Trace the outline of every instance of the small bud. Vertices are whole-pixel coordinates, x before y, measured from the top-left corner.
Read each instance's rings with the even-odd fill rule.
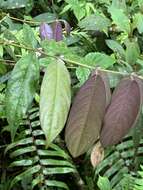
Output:
[[[53,24],[54,37],[55,41],[59,41],[63,40],[62,27],[61,23],[59,21],[55,21]]]
[[[42,40],[48,39],[50,39],[48,40],[53,39],[53,32],[51,26],[45,23],[42,23],[40,26],[40,36]]]

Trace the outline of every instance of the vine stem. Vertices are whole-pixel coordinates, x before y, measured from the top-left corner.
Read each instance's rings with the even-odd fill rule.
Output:
[[[25,20],[21,19],[11,16],[8,14],[7,13],[7,17],[13,20],[24,23],[35,24],[40,25],[42,22],[49,23],[49,24],[57,20],[63,22],[65,21],[62,19],[57,19],[53,20],[46,22],[48,21],[37,22],[39,21]]]
[[[40,48],[34,49],[30,47],[28,47],[24,45],[20,45],[16,43],[13,41],[0,41],[0,44],[5,45],[10,45],[16,47],[22,48],[27,50],[30,51],[36,52],[46,56],[56,58],[54,59],[59,59],[67,63],[68,63],[79,66],[89,69],[95,69],[95,67],[87,65],[80,63],[79,62],[64,58],[65,57],[59,57],[51,55],[50,55],[46,53]],[[102,69],[103,68],[98,68],[98,70],[103,72],[119,75],[123,76],[127,76],[130,74],[126,73],[117,71]],[[137,75],[133,73],[132,74],[133,76],[137,76],[139,78],[143,80],[143,77],[139,75]]]
[[[41,22],[33,21],[20,19],[15,17],[13,17],[7,14],[7,18],[8,17],[13,20],[24,23],[35,24],[41,24]]]
[[[6,59],[0,59],[0,62],[2,62],[2,64],[9,65],[10,64],[11,65],[15,65],[15,61],[10,60]]]

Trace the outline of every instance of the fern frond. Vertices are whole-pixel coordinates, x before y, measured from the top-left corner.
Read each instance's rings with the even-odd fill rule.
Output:
[[[134,182],[135,180],[135,185],[133,190],[142,190],[143,188],[143,167],[141,164],[141,171],[138,172],[138,173],[140,177],[141,178],[137,177],[139,178],[135,178]]]
[[[132,138],[131,136],[127,136],[121,143],[115,146],[114,146],[106,151],[104,160],[98,165],[95,171],[95,180],[99,174],[102,176],[107,176],[111,183],[111,187],[116,190],[121,190],[126,189],[122,187],[125,186],[127,180],[129,182],[130,180],[130,185],[129,189],[133,189],[134,182],[133,177],[135,177],[135,172],[136,168],[135,163],[135,159],[141,160],[140,161],[140,163],[143,163],[142,157],[143,151],[142,144],[143,146],[143,139],[140,140],[138,148],[134,147],[134,143]]]
[[[60,181],[56,178],[58,174],[64,174],[73,172],[77,172],[74,166],[70,161],[70,158],[68,154],[57,145],[55,144],[51,144],[47,150],[45,147],[46,143],[44,137],[43,131],[40,127],[39,116],[39,110],[37,109],[31,109],[28,116],[25,120],[24,119],[21,125],[22,130],[23,138],[7,146],[5,150],[5,154],[9,153],[10,157],[14,160],[13,161],[10,165],[10,167],[14,167],[21,168],[21,171],[14,178],[11,183],[11,188],[17,183],[21,181],[25,178],[32,176],[31,188],[33,189],[35,186],[39,186],[42,190],[42,188],[53,187],[57,187],[61,188],[68,189],[68,187],[64,182]]]

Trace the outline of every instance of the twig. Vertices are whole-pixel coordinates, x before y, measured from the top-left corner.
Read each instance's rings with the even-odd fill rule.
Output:
[[[13,41],[0,41],[0,44],[6,45],[10,45],[16,47],[22,48],[27,50],[30,51],[37,52],[43,55],[55,58],[56,59],[60,59],[65,62],[68,63],[79,66],[90,69],[93,69],[91,70],[95,69],[95,67],[83,64],[76,61],[75,61],[61,57],[57,57],[57,56],[50,55],[46,53],[40,48],[34,49],[30,47],[28,47],[24,45],[20,45],[16,43]],[[98,68],[99,71],[101,71],[109,73],[116,74],[124,76],[127,76],[131,74],[117,71],[109,70]],[[135,75],[142,80],[143,80],[143,77],[138,75]]]
[[[9,65],[15,65],[15,61],[4,59],[0,59],[0,62],[2,62],[2,64]]]

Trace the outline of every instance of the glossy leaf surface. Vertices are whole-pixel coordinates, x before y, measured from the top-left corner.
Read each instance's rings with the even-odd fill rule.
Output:
[[[11,132],[12,140],[14,137],[17,129],[22,118],[25,114],[31,103],[35,94],[36,88],[39,78],[39,68],[38,61],[35,55],[31,53],[29,53],[29,54],[21,58],[16,64],[10,76],[8,83],[6,94],[6,113],[8,122],[11,127]]]

